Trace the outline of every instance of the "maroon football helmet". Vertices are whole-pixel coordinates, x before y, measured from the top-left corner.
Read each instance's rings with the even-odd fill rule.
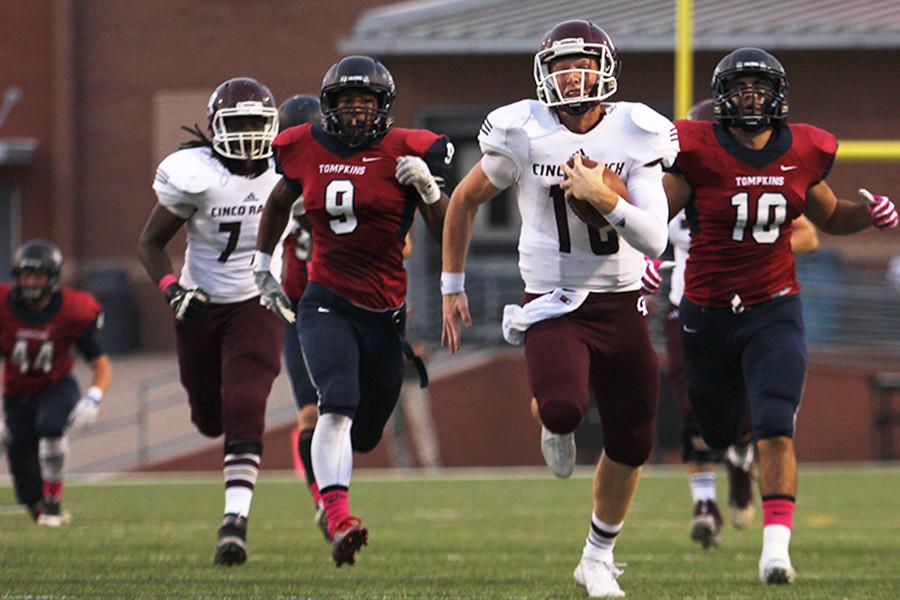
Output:
[[[271,145],[278,132],[278,113],[274,97],[270,90],[256,79],[245,77],[236,77],[228,80],[219,85],[210,96],[207,110],[212,138],[212,147],[220,155],[226,158],[242,160],[250,159],[256,160],[269,158],[272,154]]]
[[[686,120],[711,121],[715,119],[713,107],[714,103],[713,99],[709,98],[696,103],[687,111]]]
[[[540,48],[534,59],[534,77],[537,87],[537,97],[545,106],[560,107],[571,112],[582,112],[592,105],[613,95],[617,89],[617,79],[620,69],[620,63],[617,57],[617,51],[609,35],[601,28],[588,21],[582,20],[573,20],[559,23],[544,35]],[[586,56],[597,59],[598,69],[574,68],[551,72],[552,63],[558,58]],[[581,74],[581,87],[580,94],[576,96],[564,96],[556,77],[577,72]],[[589,77],[597,82],[589,88],[585,88]]]

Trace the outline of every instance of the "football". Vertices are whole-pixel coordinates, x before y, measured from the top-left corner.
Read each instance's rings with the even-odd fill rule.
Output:
[[[605,217],[589,202],[570,197],[567,201],[573,212],[585,223],[600,230],[611,227]],[[603,177],[604,182],[614,191],[626,201],[631,201],[627,188],[621,178],[613,171],[605,168]],[[582,163],[589,168],[593,168],[597,166],[598,162],[582,156]],[[569,167],[574,167],[574,156],[569,159],[567,163]]]

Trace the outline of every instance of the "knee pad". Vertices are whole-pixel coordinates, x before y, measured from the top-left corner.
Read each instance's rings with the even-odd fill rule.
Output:
[[[798,404],[793,398],[785,396],[768,396],[767,401],[758,403],[759,407],[755,406],[752,416],[753,420],[753,438],[758,439],[764,439],[783,436],[793,438],[795,415]]]
[[[654,430],[651,423],[634,428],[625,435],[612,435],[608,432],[604,431],[604,450],[608,457],[618,463],[633,467],[638,467],[644,464],[649,458],[652,450]]]
[[[682,462],[687,463],[699,464],[706,463],[717,463],[722,460],[723,450],[713,450],[709,447],[705,447],[705,441],[702,445],[698,446],[698,442],[703,442],[699,432],[696,428],[686,428],[682,433]]]
[[[544,401],[538,400],[539,412],[542,423],[548,430],[556,434],[565,434],[573,432],[581,422],[584,416],[582,411],[573,403],[557,400],[552,400]]]
[[[204,419],[196,415],[192,415],[192,420],[198,431],[202,434],[209,437],[217,437],[223,434],[223,427],[221,419]]]
[[[371,452],[379,443],[384,432],[380,430],[374,430],[356,426],[357,422],[354,420],[354,425],[351,429],[351,443],[354,452],[363,453]]]

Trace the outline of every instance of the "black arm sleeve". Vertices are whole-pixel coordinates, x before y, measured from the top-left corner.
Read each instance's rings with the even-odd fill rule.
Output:
[[[431,173],[434,177],[440,187],[443,188],[446,181],[452,173],[452,162],[454,153],[454,149],[453,145],[446,136],[443,136],[433,143],[424,154],[423,158],[428,166]]]
[[[95,320],[75,342],[80,353],[88,362],[92,362],[105,353],[102,348],[98,338],[98,331],[103,328],[104,313],[101,311]]]

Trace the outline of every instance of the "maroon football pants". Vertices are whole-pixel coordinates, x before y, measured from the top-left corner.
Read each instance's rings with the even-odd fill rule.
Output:
[[[605,452],[613,461],[637,467],[648,459],[652,448],[659,382],[658,358],[650,340],[643,301],[637,291],[621,293],[590,294],[584,304],[570,314],[533,324],[526,332],[525,353],[530,386],[537,400],[543,425],[555,433],[573,432],[585,416],[590,400],[595,402],[600,415]]]
[[[192,421],[200,432],[213,438],[225,434],[225,447],[234,442],[262,442],[266,404],[273,382],[280,370],[284,325],[273,313],[260,305],[258,296],[245,301],[229,304],[211,304],[193,319],[176,322],[177,350],[181,381],[189,396]]]

